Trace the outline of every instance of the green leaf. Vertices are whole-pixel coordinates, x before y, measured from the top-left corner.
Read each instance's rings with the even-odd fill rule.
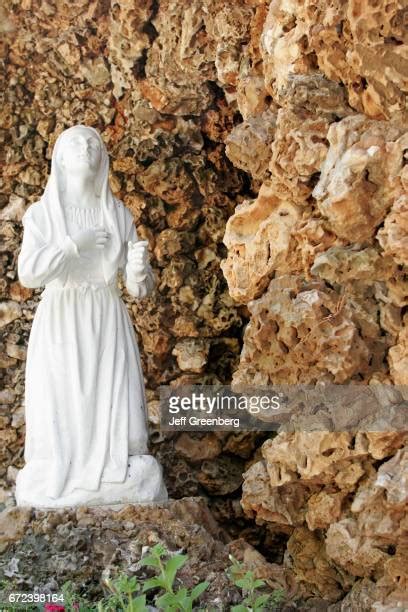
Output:
[[[163,580],[159,577],[152,577],[144,582],[142,589],[142,593],[150,589],[156,588],[161,587],[159,588],[163,588]]]
[[[155,602],[157,606],[163,607],[166,612],[170,612],[172,610],[179,612],[181,611],[186,612],[191,612],[192,608],[192,604],[193,600],[188,594],[187,589],[183,587],[176,593],[171,593],[169,592],[157,598]]]
[[[169,588],[173,587],[172,586],[178,569],[182,567],[186,563],[188,556],[179,554],[175,555],[168,560],[165,565],[164,572],[166,577],[166,581]]]
[[[255,589],[261,587],[265,585],[265,581],[261,579],[257,579],[253,581],[252,588]]]
[[[272,594],[271,597],[271,602],[276,605],[277,604],[281,603],[285,596],[285,590],[283,589],[275,589]]]
[[[191,591],[191,598],[193,601],[199,597],[208,587],[209,586],[209,582],[205,581],[201,583],[200,583],[194,587]]]
[[[132,602],[132,611],[135,612],[145,612],[147,611],[146,602],[146,596],[144,595],[139,595],[139,596],[133,599]]]
[[[184,612],[191,612],[192,610],[192,603],[193,603],[191,599],[187,594],[185,597],[180,598],[178,603],[183,611]]]
[[[133,592],[139,589],[139,585],[136,577],[128,577],[124,575],[116,579],[113,583],[114,587],[121,592],[128,593],[131,591]]]
[[[174,594],[170,593],[166,593],[156,598],[155,603],[158,607],[164,608],[167,612],[167,610],[170,606],[174,606],[176,603]]]
[[[246,590],[250,590],[252,585],[252,581],[246,576],[245,577],[238,579],[235,581],[235,585],[241,588]]]
[[[159,558],[169,553],[168,552],[168,551],[164,545],[160,543],[158,543],[153,547],[151,549],[151,553],[155,556],[159,557]]]
[[[147,555],[147,556],[141,558],[139,562],[140,567],[141,566],[149,566],[157,568],[161,567],[159,561],[155,556],[151,555]]]
[[[230,612],[248,612],[248,608],[247,607],[242,605],[243,604],[239,604],[236,606],[231,607]]]
[[[254,603],[254,609],[258,610],[258,608],[261,609],[261,607],[269,601],[270,597],[270,595],[269,594],[265,594],[257,597]]]

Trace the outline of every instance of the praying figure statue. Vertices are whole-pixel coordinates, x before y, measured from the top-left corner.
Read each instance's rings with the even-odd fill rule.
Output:
[[[41,199],[29,206],[22,219],[24,231],[22,244],[18,259],[18,275],[21,285],[30,288],[45,287],[35,314],[28,343],[25,379],[25,413],[26,419],[25,464],[16,477],[16,500],[18,505],[46,508],[86,505],[104,505],[162,502],[168,499],[161,466],[149,452],[147,406],[139,349],[130,317],[117,285],[117,273],[121,270],[127,290],[136,299],[144,298],[152,292],[155,282],[148,256],[147,241],[139,240],[131,212],[112,193],[109,183],[109,158],[104,142],[96,129],[77,124],[61,133],[54,146],[49,179]]]

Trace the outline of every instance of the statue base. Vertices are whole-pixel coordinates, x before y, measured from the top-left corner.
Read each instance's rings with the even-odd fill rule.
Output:
[[[15,495],[17,506],[25,506],[44,509],[52,509],[65,507],[86,506],[101,506],[133,504],[140,504],[147,505],[163,503],[168,501],[168,494],[164,483],[161,464],[150,454],[130,456],[128,460],[129,465],[125,480],[121,483],[102,482],[97,492],[83,489],[75,489],[68,494],[57,498],[48,497],[45,493],[45,487],[37,465],[34,471],[28,463],[17,475]]]

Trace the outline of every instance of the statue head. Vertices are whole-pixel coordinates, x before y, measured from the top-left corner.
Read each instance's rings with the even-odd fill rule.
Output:
[[[62,192],[66,189],[67,180],[71,177],[80,174],[89,178],[93,183],[95,193],[98,199],[102,214],[103,224],[111,234],[111,238],[102,253],[104,276],[108,283],[117,270],[123,254],[122,232],[125,222],[124,205],[116,200],[112,192],[109,182],[109,156],[104,142],[99,132],[95,128],[79,124],[64,130],[57,138],[52,152],[51,169],[46,186],[41,197],[42,223],[41,230],[45,241],[56,242],[64,240],[68,232]]]
[[[71,174],[80,175],[85,177],[95,175],[100,163],[101,157],[101,149],[100,142],[94,131],[84,126],[75,126],[75,128],[66,133],[61,142],[60,153],[58,161],[60,165],[64,170],[66,175]]]
[[[58,176],[58,185],[59,191],[64,191],[67,179],[71,176],[94,179],[95,192],[99,197],[103,183],[107,178],[107,174],[109,170],[109,160],[107,151],[104,142],[96,129],[82,125],[77,125],[67,129],[61,133],[56,142],[53,157],[53,165]]]

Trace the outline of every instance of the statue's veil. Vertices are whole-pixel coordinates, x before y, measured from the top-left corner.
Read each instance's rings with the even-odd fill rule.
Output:
[[[63,131],[56,140],[52,154],[51,171],[43,194],[40,200],[44,214],[44,221],[47,227],[43,228],[46,235],[61,244],[68,232],[64,208],[59,194],[65,189],[66,174],[60,162],[64,141],[73,131],[79,128],[91,131],[96,135],[100,143],[101,151],[101,157],[95,180],[95,192],[99,197],[100,204],[102,211],[103,226],[110,232],[110,238],[105,245],[103,251],[103,261],[104,275],[106,280],[110,279],[113,273],[117,268],[123,242],[121,234],[121,224],[119,220],[119,208],[111,190],[109,182],[109,156],[105,145],[98,131],[91,127],[79,124]]]

